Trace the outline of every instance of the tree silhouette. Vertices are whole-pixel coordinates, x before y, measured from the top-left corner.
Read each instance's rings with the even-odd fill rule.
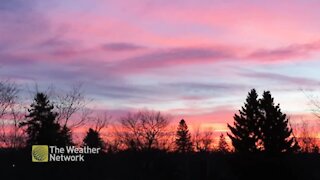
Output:
[[[275,105],[272,97],[269,91],[265,91],[261,100],[257,100],[258,95],[254,89],[252,89],[248,96],[244,107],[239,111],[240,115],[235,114],[234,118],[235,122],[233,127],[229,125],[228,126],[232,133],[232,135],[228,134],[231,139],[236,152],[252,152],[263,151],[269,153],[293,152],[298,150],[299,148],[298,144],[293,136],[292,132],[292,128],[289,127],[288,120],[285,113],[284,115],[280,109],[280,105]]]
[[[179,123],[179,125],[176,134],[176,140],[175,140],[178,153],[179,152],[190,152],[192,151],[192,147],[191,136],[189,132],[188,127],[184,119],[182,119]]]
[[[154,111],[144,110],[136,113],[128,113],[126,116],[122,117],[120,122],[122,128],[122,132],[118,132],[117,135],[124,143],[127,149],[135,151],[147,150],[148,151],[154,149],[161,149],[160,145],[162,144],[161,142],[166,136],[167,132],[167,128],[170,119],[169,116],[163,114],[159,111]]]
[[[105,146],[104,142],[100,136],[100,133],[98,131],[91,128],[90,127],[84,139],[83,140],[83,145],[86,146],[98,148],[104,149],[105,147]]]
[[[200,129],[198,128],[193,135],[192,141],[194,146],[195,151],[200,152],[208,152],[212,150],[213,138],[213,132],[209,129],[208,129],[204,131],[200,132]]]
[[[263,92],[263,97],[260,101],[261,117],[260,115],[261,129],[260,137],[263,143],[264,151],[269,153],[292,152],[297,151],[299,148],[295,138],[292,135],[292,129],[288,125],[288,119],[285,114],[282,113],[279,104],[275,105],[274,100],[271,95],[272,94],[268,91]]]
[[[87,117],[91,112],[86,107],[89,101],[86,97],[84,93],[82,84],[74,84],[69,91],[65,92],[57,92],[55,96],[55,107],[58,113],[57,120],[62,126],[65,126],[71,129],[78,127],[85,124],[85,123],[88,119]],[[71,118],[76,114],[81,114],[80,117],[71,120]]]
[[[318,153],[319,149],[319,146],[317,142],[317,132],[311,127],[310,126],[309,122],[305,121],[302,121],[301,125],[302,126],[297,129],[299,134],[298,135],[299,137],[298,142],[300,147],[301,152],[308,153]]]
[[[54,107],[49,101],[47,96],[43,93],[37,93],[32,104],[30,109],[28,109],[28,115],[26,115],[27,120],[21,123],[21,126],[27,126],[26,131],[28,135],[27,144],[29,146],[36,144],[38,144],[64,146],[72,142],[67,142],[68,140],[62,135],[61,131],[61,127],[57,121],[56,122],[57,113],[53,112]]]
[[[0,148],[4,147],[17,148],[23,147],[25,143],[25,139],[24,134],[21,130],[19,126],[20,122],[22,122],[25,116],[23,112],[23,103],[19,99],[19,86],[15,83],[8,80],[4,81],[0,80]]]
[[[222,132],[219,138],[218,147],[217,151],[223,153],[228,153],[229,151],[229,147],[226,141],[225,137],[223,133]]]
[[[234,126],[232,126],[228,124],[228,128],[229,128],[232,134],[227,134],[230,138],[232,140],[232,144],[234,147],[236,152],[256,152],[260,150],[257,146],[258,140],[258,126],[260,114],[259,109],[259,102],[257,98],[258,96],[255,89],[252,89],[248,94],[246,101],[244,105],[240,111],[239,109],[239,115],[237,114],[234,115]]]
[[[74,143],[72,141],[72,133],[70,129],[65,125],[64,125],[60,131],[60,140],[59,144],[66,145],[66,146],[70,145],[74,145]]]

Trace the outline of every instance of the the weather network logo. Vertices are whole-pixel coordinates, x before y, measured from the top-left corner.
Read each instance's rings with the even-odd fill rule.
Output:
[[[90,154],[99,154],[101,149],[101,148],[90,147],[86,146],[82,147],[70,146],[61,147],[44,145],[33,145],[32,148],[32,162],[81,162],[85,161],[85,155]]]
[[[49,149],[47,145],[33,145],[32,148],[32,162],[48,162],[49,153]]]

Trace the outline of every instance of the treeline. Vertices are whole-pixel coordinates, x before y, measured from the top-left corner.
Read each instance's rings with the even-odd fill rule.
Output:
[[[318,153],[319,149],[315,137],[308,136],[307,125],[302,130],[303,136],[296,137],[285,113],[281,113],[280,104],[275,104],[274,100],[269,91],[264,92],[262,98],[258,99],[258,94],[254,89],[250,91],[243,107],[234,116],[234,125],[228,125],[230,132],[226,135],[220,134],[219,141],[215,142],[214,130],[196,131],[192,134],[188,128],[187,123],[183,118],[176,126],[172,127],[171,116],[157,111],[147,110],[127,114],[121,117],[113,127],[106,132],[106,128],[111,122],[111,116],[106,113],[94,115],[87,105],[90,101],[84,94],[80,85],[72,87],[70,91],[57,93],[53,91],[40,92],[35,90],[32,103],[28,105],[20,101],[18,85],[8,81],[2,81],[0,85],[0,112],[1,124],[0,145],[4,148],[26,148],[36,144],[44,144],[60,146],[74,145],[81,146],[99,147],[108,153],[115,153],[121,151],[132,151],[137,152],[156,151],[188,153],[193,152],[213,152],[228,153],[232,152],[247,153],[288,153],[309,152]],[[87,128],[86,133],[81,142],[74,142],[73,129],[78,127]],[[230,138],[231,143],[225,138]]]

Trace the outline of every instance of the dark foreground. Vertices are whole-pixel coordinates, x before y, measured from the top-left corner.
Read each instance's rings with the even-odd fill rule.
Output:
[[[124,152],[116,154],[105,154],[93,156],[86,156],[85,162],[60,162],[38,163],[32,163],[30,151],[16,151],[2,150],[0,153],[0,165],[1,179],[31,179],[29,180],[40,179],[44,180],[51,179],[88,179],[92,180],[96,179],[119,180],[216,180],[269,179],[320,180],[320,154],[300,154],[275,156],[257,155],[219,154],[218,153],[204,154],[199,153],[195,154],[180,154],[159,152],[143,153]]]

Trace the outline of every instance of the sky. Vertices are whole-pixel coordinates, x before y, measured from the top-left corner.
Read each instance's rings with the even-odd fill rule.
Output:
[[[37,83],[42,88],[53,85],[59,89],[65,89],[71,84],[78,82],[83,84],[87,96],[93,99],[95,109],[107,110],[112,113],[117,114],[140,109],[155,109],[173,115],[175,119],[183,119],[192,124],[200,124],[204,127],[213,127],[217,130],[226,131],[226,123],[231,123],[233,115],[243,104],[249,90],[255,87],[260,95],[265,90],[270,90],[276,101],[293,121],[304,119],[315,120],[307,96],[317,96],[320,91],[320,60],[320,20],[320,2],[315,0],[270,1],[252,0],[237,1],[225,0],[103,0],[1,0],[0,7],[0,78],[13,80],[23,87]]]

